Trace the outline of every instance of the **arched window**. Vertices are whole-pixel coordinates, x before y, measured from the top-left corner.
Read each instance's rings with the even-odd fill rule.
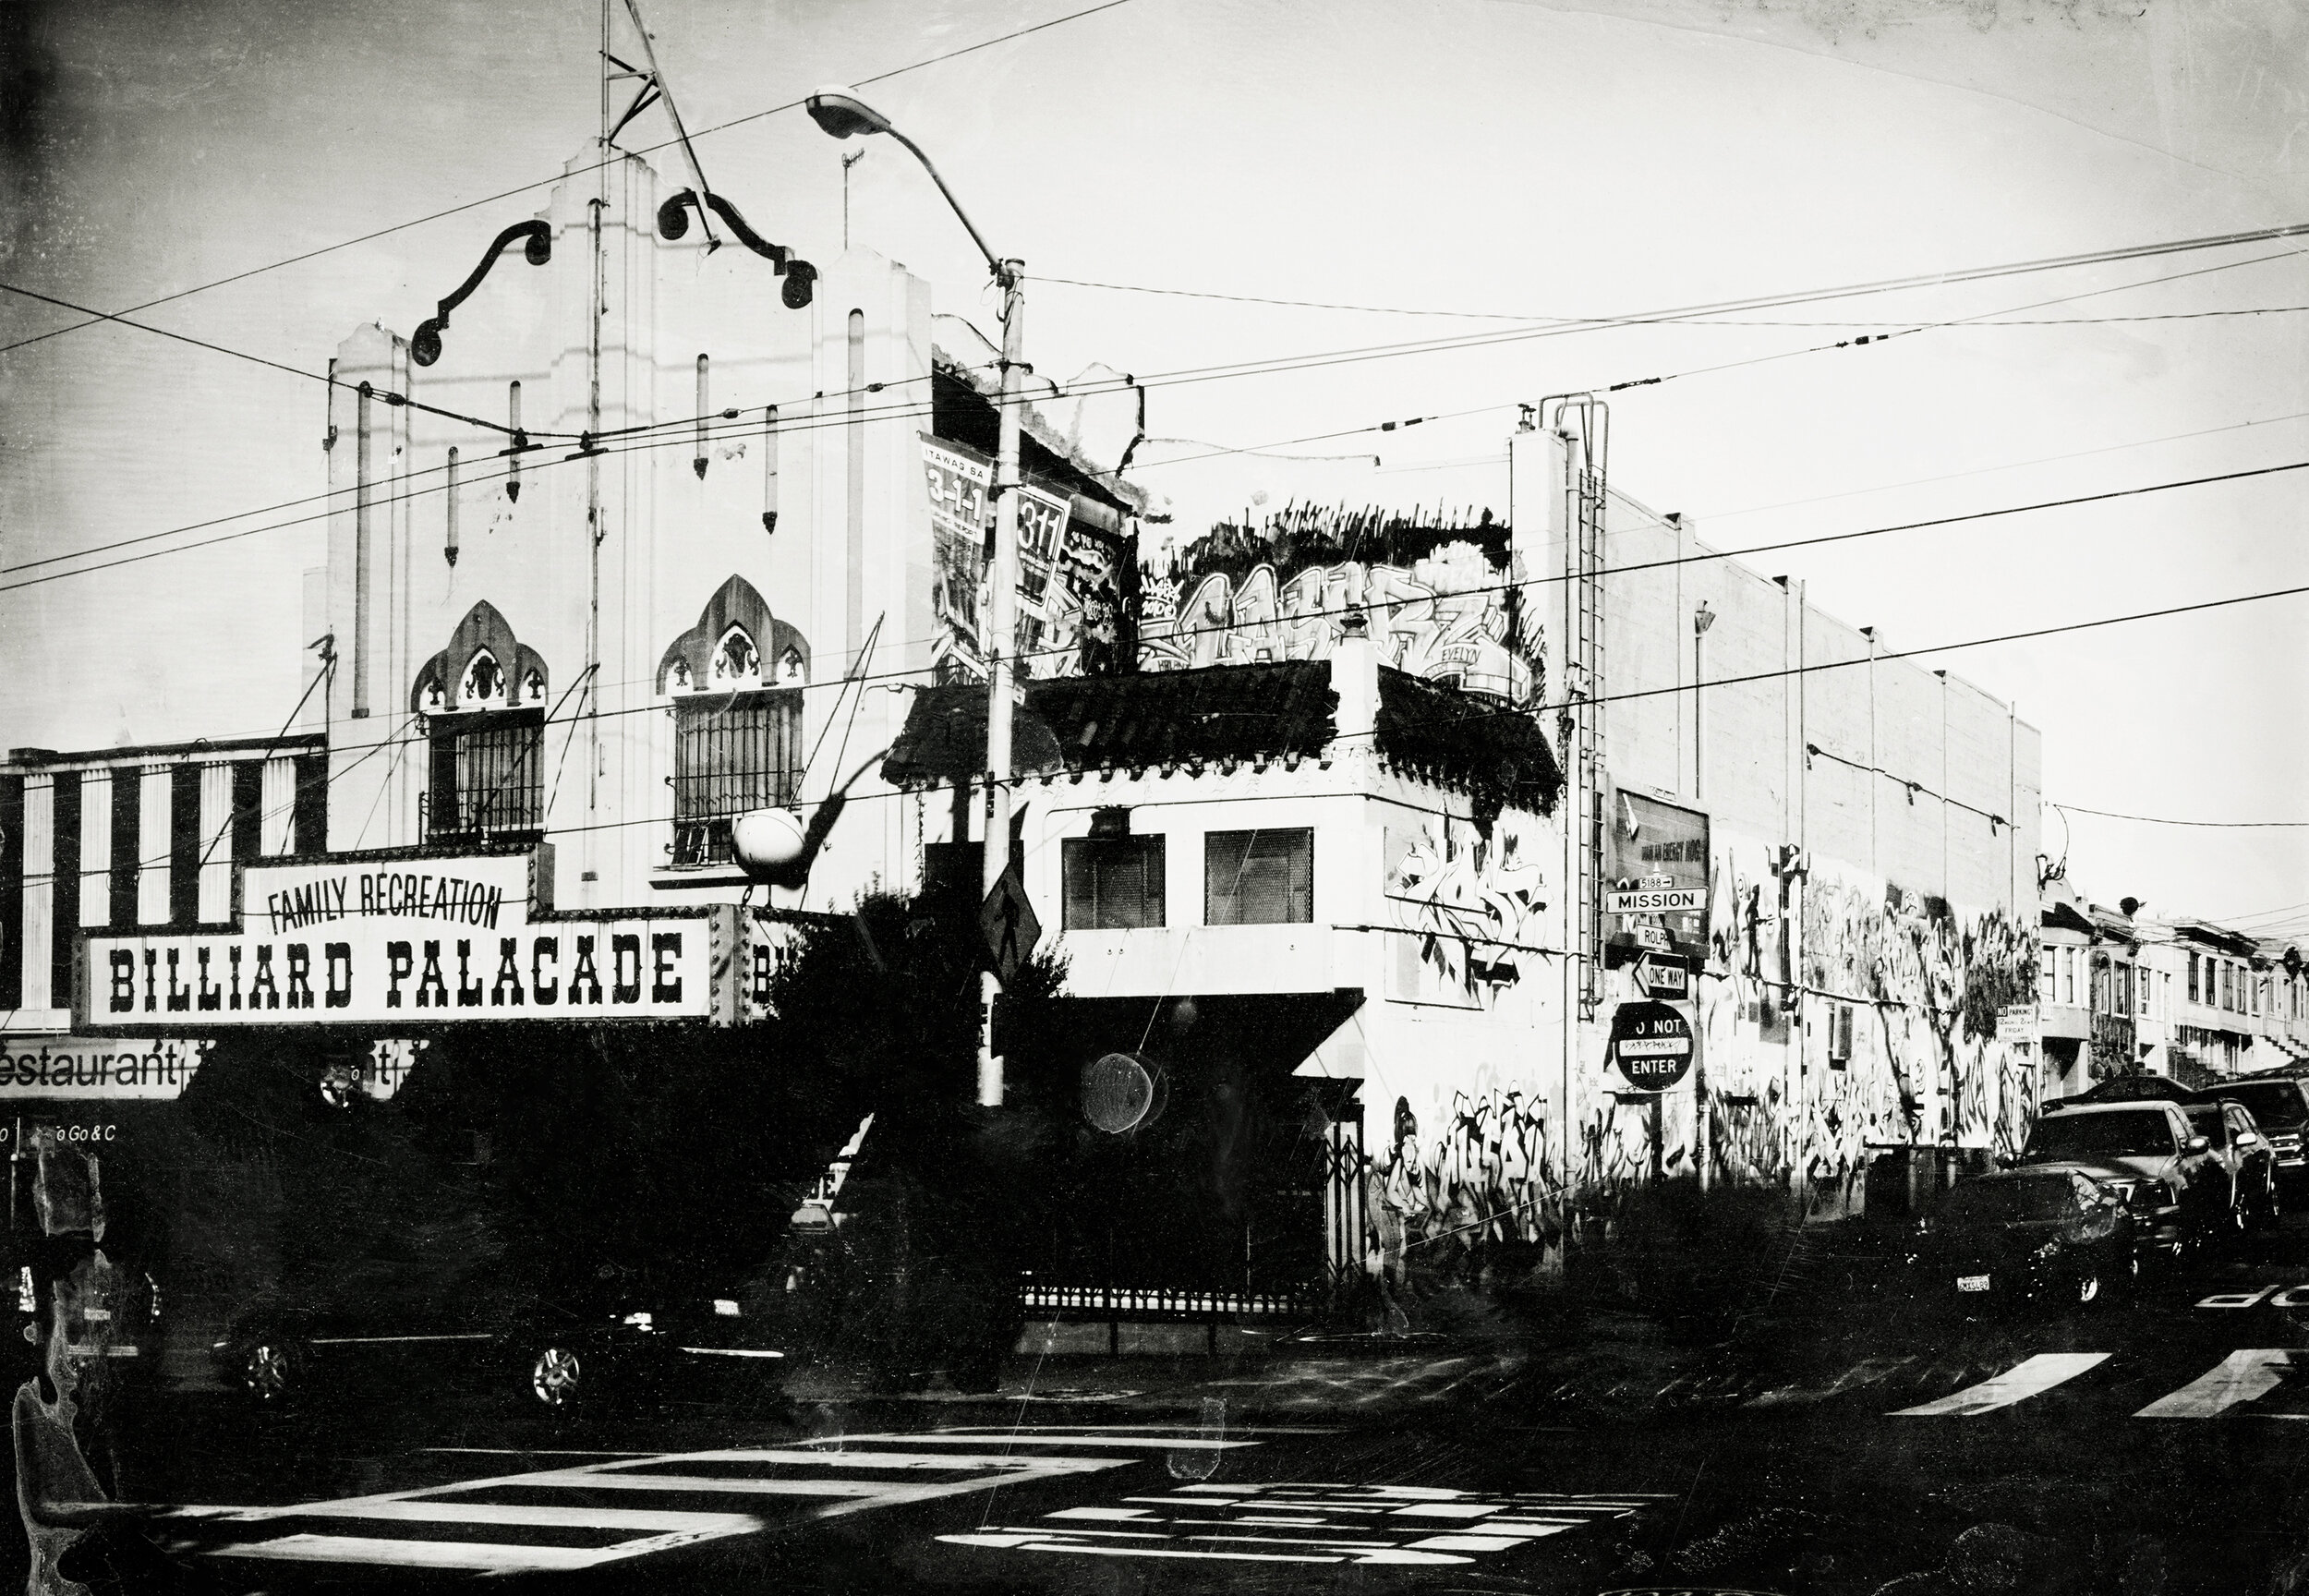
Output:
[[[517,639],[501,613],[486,601],[472,606],[443,647],[421,667],[411,688],[410,707],[423,717],[430,753],[423,831],[429,842],[537,836],[544,825],[543,737],[549,676],[544,659]]]
[[[804,767],[804,694],[808,675],[809,644],[793,627],[775,618],[751,585],[734,574],[716,592],[695,623],[666,650],[659,673],[659,692],[671,698],[675,719],[673,838],[668,851],[675,867],[703,866],[731,859],[731,821],[754,809],[790,806],[797,801]]]

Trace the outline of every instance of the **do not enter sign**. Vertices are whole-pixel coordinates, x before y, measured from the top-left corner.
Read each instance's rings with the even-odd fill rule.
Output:
[[[1619,1070],[1633,1086],[1645,1091],[1663,1091],[1678,1083],[1691,1066],[1694,1044],[1690,1024],[1684,1015],[1667,1004],[1654,1001],[1625,1002],[1614,1011],[1609,1045]]]

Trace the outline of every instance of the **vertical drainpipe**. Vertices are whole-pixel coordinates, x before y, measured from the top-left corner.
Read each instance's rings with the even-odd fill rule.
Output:
[[[372,386],[365,380],[357,387],[356,428],[356,511],[354,560],[353,718],[367,718],[370,712],[370,615],[372,604],[370,567],[371,528],[370,488],[372,463]]]

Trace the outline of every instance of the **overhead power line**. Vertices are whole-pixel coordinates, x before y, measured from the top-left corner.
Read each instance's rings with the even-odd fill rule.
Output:
[[[574,439],[578,434],[527,431],[421,403],[398,393],[312,371],[225,345],[129,320],[125,316],[103,312],[9,283],[0,281],[0,290],[216,353],[323,384],[332,389],[357,390],[366,388],[389,405],[407,407],[509,437]]]
[[[1671,320],[1947,285],[1991,278],[2065,269],[2309,236],[2309,222],[2273,227],[1880,280],[1847,285],[1711,302],[1649,313],[1646,320]],[[1559,325],[1616,325],[1632,319],[1624,317],[1561,317],[1528,313],[1459,312],[1265,297],[1174,287],[1093,281],[1039,274],[1036,282],[1109,291],[1281,307],[1387,314],[1449,315],[1462,319],[1553,323]]]
[[[2047,800],[2048,806],[2068,813],[2085,815],[2128,822],[2183,828],[2224,829],[2280,829],[2309,828],[2309,820],[2287,821],[2218,821],[2154,816],[2110,811]]]
[[[141,302],[116,314],[134,314],[318,258],[545,187],[613,165],[628,152],[621,151],[616,158],[569,170],[480,198]],[[901,66],[850,80],[858,87],[869,86],[1006,43],[1128,4],[1130,0],[1104,0],[1098,4],[918,60]],[[805,105],[807,98],[772,106],[701,129],[692,137],[698,139]],[[103,313],[82,311],[91,318],[0,346],[1,355],[98,323]],[[680,140],[671,139],[633,152],[647,156],[676,145]]]

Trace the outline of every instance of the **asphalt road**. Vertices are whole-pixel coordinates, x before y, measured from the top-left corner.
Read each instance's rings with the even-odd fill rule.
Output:
[[[1732,1340],[1693,1345],[1635,1315],[1592,1314],[1572,1335],[1518,1342],[1308,1342],[1260,1360],[1045,1363],[1014,1368],[998,1397],[864,1401],[806,1389],[657,1404],[642,1411],[556,1421],[483,1396],[428,1395],[254,1422],[218,1396],[156,1397],[146,1442],[123,1457],[144,1493],[175,1505],[153,1532],[222,1590],[439,1589],[480,1578],[556,1591],[1154,1590],[1562,1591],[1699,1589],[1898,1596],[1991,1592],[2280,1592],[2308,1567],[2309,1226],[2291,1221],[2281,1234],[2149,1277],[2131,1298],[2069,1312],[1981,1310],[1856,1289],[1844,1255],[1810,1239],[1747,1306]]]

